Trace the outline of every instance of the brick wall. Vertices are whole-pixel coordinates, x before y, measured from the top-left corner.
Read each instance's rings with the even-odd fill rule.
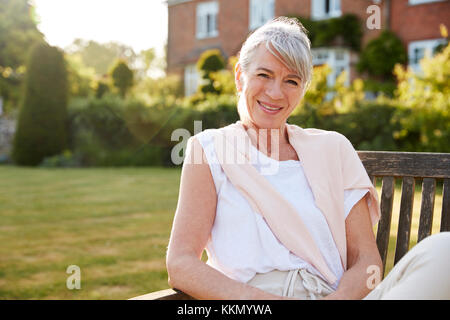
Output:
[[[249,15],[248,0],[234,0],[218,1],[219,5],[219,13],[217,18],[217,22],[219,33],[218,37],[202,39],[196,39],[196,7],[198,3],[209,0],[195,0],[178,4],[169,7],[169,19],[168,56],[167,60],[168,66],[168,72],[181,72],[183,67],[187,64],[196,62],[200,53],[209,48],[219,48],[226,58],[237,53],[249,33],[248,24]]]
[[[195,34],[196,30],[196,7],[198,3],[210,0],[193,0],[169,6],[168,58],[167,56],[168,72],[183,74],[183,69],[187,64],[196,62],[202,51],[211,48],[220,48],[226,58],[237,53],[249,32],[249,0],[217,0],[219,4],[219,13],[217,20],[219,33],[218,37],[203,39],[197,39]],[[402,39],[406,47],[410,41],[440,38],[439,25],[443,23],[450,27],[450,1],[438,2],[412,6],[408,5],[408,0],[391,0],[390,28]],[[369,16],[367,7],[374,4],[372,0],[341,0],[341,9],[343,14],[351,13],[357,15],[361,20],[364,31],[362,41],[363,48],[372,39],[377,37],[382,30],[369,30],[366,25],[366,21]],[[311,0],[275,0],[275,16],[286,15],[297,15],[311,17]],[[382,28],[386,25],[383,5],[385,1],[377,5],[380,7]],[[351,54],[351,67],[357,62],[358,58],[357,54]],[[357,75],[352,67],[351,68],[351,80]]]
[[[437,38],[441,38],[439,26],[440,24],[444,24],[450,29],[450,1],[436,2],[421,4],[412,6],[408,4],[408,0],[391,0],[392,3],[391,8],[391,28],[402,40],[405,46],[412,41],[432,39]]]
[[[289,0],[276,0],[275,12],[275,16],[292,15],[296,15],[305,17],[309,17],[311,13],[311,0],[299,0],[295,1]]]

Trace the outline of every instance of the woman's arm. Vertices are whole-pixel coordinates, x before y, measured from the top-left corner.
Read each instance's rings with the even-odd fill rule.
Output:
[[[169,285],[182,291],[197,299],[277,299],[281,298],[245,284],[231,279],[202,261],[201,256],[211,232],[215,217],[217,200],[216,190],[209,166],[199,141],[194,137],[186,152],[186,157],[182,170],[178,203],[171,234],[167,255],[166,263],[169,276]],[[194,159],[204,159],[199,163],[195,163]]]
[[[378,268],[380,277],[382,274],[382,261],[376,243],[372,228],[369,214],[369,210],[367,206],[366,197],[363,197],[352,209],[346,219],[347,268],[342,277],[336,291],[324,298],[327,299],[363,299],[371,290],[367,284],[370,276],[373,275],[373,267]]]

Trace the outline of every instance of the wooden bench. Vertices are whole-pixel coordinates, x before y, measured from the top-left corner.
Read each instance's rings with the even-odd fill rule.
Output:
[[[395,180],[401,180],[402,186],[398,227],[396,231],[396,239],[394,265],[405,255],[409,248],[415,189],[416,181],[422,181],[422,195],[417,242],[419,242],[431,234],[433,219],[436,185],[437,180],[443,180],[443,191],[440,226],[440,232],[450,231],[450,154],[436,153],[394,152],[360,151],[358,153],[374,185],[377,179],[382,179],[380,205],[382,214],[377,228],[376,241],[385,268],[391,231],[391,223],[395,185]],[[132,298],[131,300],[189,300],[193,298],[178,290],[168,289]]]

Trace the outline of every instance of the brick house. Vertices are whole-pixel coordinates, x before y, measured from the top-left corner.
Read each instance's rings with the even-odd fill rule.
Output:
[[[355,14],[363,23],[363,34],[361,40],[362,47],[380,34],[381,29],[369,29],[366,25],[366,21],[373,12],[367,12],[369,6],[377,5],[382,28],[389,28],[400,37],[409,56],[409,63],[413,68],[418,69],[418,62],[428,49],[432,50],[445,40],[440,35],[440,23],[450,27],[450,0],[444,0],[253,0],[167,0],[168,12],[167,73],[178,73],[184,80],[185,94],[190,95],[197,89],[198,77],[195,64],[201,53],[207,49],[218,48],[226,58],[237,54],[243,42],[250,32],[274,17],[284,15],[294,15],[316,20],[339,17],[345,14]],[[341,71],[346,70],[352,80],[358,75],[354,67],[358,60],[358,54],[344,46],[313,48],[313,64],[318,65],[327,63],[334,69],[328,80],[331,85]]]

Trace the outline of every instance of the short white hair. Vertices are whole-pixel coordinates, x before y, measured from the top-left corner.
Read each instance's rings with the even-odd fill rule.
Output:
[[[307,35],[307,31],[301,23],[296,18],[278,17],[268,22],[253,32],[244,43],[239,54],[239,63],[244,73],[249,70],[253,55],[258,47],[262,44],[287,67],[291,70],[296,71],[302,80],[304,94],[311,81],[312,75],[312,63],[311,44]]]

